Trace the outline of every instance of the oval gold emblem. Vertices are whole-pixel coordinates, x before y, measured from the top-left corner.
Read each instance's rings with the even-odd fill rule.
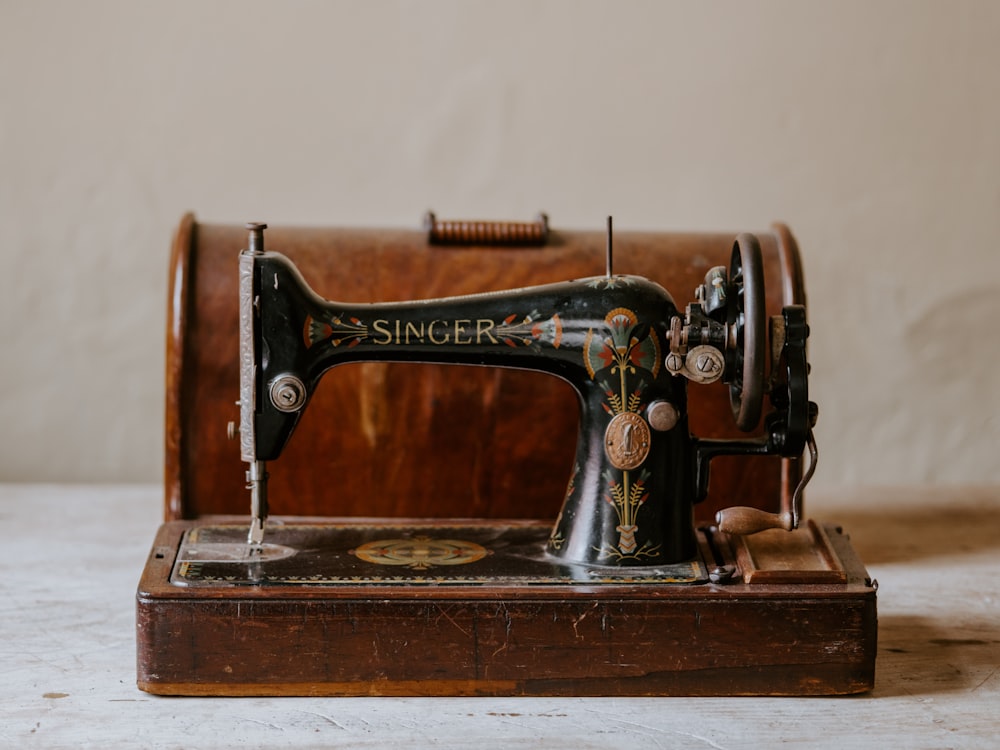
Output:
[[[637,413],[625,412],[615,416],[608,425],[605,435],[605,448],[606,454],[614,467],[624,470],[635,469],[645,461],[650,449],[650,429],[644,418]]]

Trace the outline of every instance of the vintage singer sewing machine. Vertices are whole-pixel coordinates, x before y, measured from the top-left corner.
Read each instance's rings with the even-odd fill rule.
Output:
[[[246,249],[229,259],[237,279],[238,347],[228,349],[238,365],[238,419],[229,426],[230,450],[242,460],[251,518],[200,512],[161,527],[137,594],[138,685],[151,693],[199,695],[302,694],[621,694],[838,694],[865,691],[873,685],[876,636],[875,589],[841,529],[803,519],[802,492],[816,465],[816,406],[808,396],[807,325],[796,255],[785,229],[782,304],[766,298],[764,251],[753,233],[729,238],[724,262],[699,269],[701,279],[677,302],[657,279],[617,273],[609,218],[602,272],[574,280],[406,301],[328,301],[314,291],[290,258],[265,248],[264,225],[250,225]],[[576,431],[550,419],[543,402],[521,405],[527,419],[512,429],[491,416],[496,435],[477,434],[474,463],[547,452],[551,442],[572,448],[569,462],[540,467],[565,485],[557,515],[506,513],[521,506],[495,499],[483,514],[480,483],[460,480],[469,453],[452,449],[451,434],[472,411],[425,431],[436,407],[452,390],[424,393],[415,410],[392,400],[383,363],[412,363],[398,377],[413,378],[429,363],[479,366],[449,369],[459,390],[470,372],[525,371],[553,376],[569,386]],[[315,407],[327,433],[337,434],[338,445],[309,445],[313,457],[292,469],[325,489],[316,500],[288,504],[281,494],[310,495],[310,489],[268,491]],[[323,454],[357,442],[378,446],[380,432],[394,431],[399,448],[376,452],[373,467],[356,467],[367,493],[351,486],[352,467],[331,472]],[[168,453],[168,517],[195,494],[193,474],[214,474],[221,468],[192,454],[179,472]],[[740,435],[700,435],[692,428],[694,392],[703,389],[723,405]],[[321,382],[340,369],[367,367],[349,389],[323,404]],[[445,517],[399,497],[444,474],[429,500],[447,508]],[[440,460],[410,482],[393,480],[398,465],[428,452]],[[714,500],[714,518],[695,515],[715,484],[715,462],[736,490]],[[503,492],[531,496],[529,473],[491,481]],[[549,233],[544,221],[506,232],[528,244]],[[471,380],[475,398],[494,409],[497,383]],[[485,245],[498,230],[472,228],[472,245]],[[168,443],[197,439],[169,422]],[[186,306],[177,327],[194,326],[198,307]],[[370,403],[373,382],[383,398],[373,409]],[[348,422],[358,403],[363,413],[358,426]],[[191,282],[174,279],[175,298]],[[759,461],[766,467],[763,477],[746,467]]]

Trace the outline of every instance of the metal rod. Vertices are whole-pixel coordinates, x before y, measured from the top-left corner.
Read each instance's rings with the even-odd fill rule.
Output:
[[[612,239],[613,231],[613,225],[612,216],[608,215],[607,220],[606,258],[606,275],[609,280],[612,276],[613,258],[613,243]]]
[[[267,227],[267,223],[257,222],[251,222],[246,224],[246,228],[249,232],[248,245],[248,249],[251,254],[259,254],[264,252],[264,242],[263,235],[264,231]]]

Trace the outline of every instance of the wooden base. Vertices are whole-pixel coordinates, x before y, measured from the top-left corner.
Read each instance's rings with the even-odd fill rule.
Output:
[[[864,692],[873,687],[877,628],[875,589],[841,529],[810,524],[793,533],[774,531],[734,540],[708,531],[700,531],[701,557],[684,577],[672,569],[634,569],[624,578],[605,569],[565,569],[554,575],[517,571],[503,557],[525,559],[524,547],[505,543],[488,552],[491,574],[476,576],[476,564],[443,563],[432,545],[412,543],[391,564],[362,562],[361,547],[329,553],[351,568],[351,575],[288,576],[288,561],[280,577],[258,572],[246,577],[247,565],[233,565],[234,576],[209,575],[189,562],[205,552],[186,543],[185,532],[196,529],[194,539],[213,539],[202,527],[222,528],[218,520],[168,522],[159,531],[137,593],[138,687],[153,694],[173,695],[828,695]],[[425,522],[337,523],[327,520],[293,523],[312,532],[361,528],[384,539],[427,539],[430,526]],[[479,522],[474,526],[499,539],[510,532],[547,534],[548,524]],[[301,549],[303,566],[317,546]],[[704,577],[712,570],[724,580],[714,583]],[[496,573],[509,567],[516,575]]]

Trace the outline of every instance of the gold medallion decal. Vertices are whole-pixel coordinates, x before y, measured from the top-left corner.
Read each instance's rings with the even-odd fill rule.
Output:
[[[635,469],[645,461],[650,449],[650,432],[649,427],[642,415],[632,412],[625,412],[616,415],[608,425],[605,435],[605,450],[608,458],[614,467],[623,470]]]
[[[473,542],[449,539],[435,539],[425,536],[418,536],[410,539],[393,539],[368,542],[351,551],[356,557],[367,562],[380,565],[404,566],[414,569],[426,569],[434,566],[443,565],[451,566],[472,563],[489,555],[489,549]]]

